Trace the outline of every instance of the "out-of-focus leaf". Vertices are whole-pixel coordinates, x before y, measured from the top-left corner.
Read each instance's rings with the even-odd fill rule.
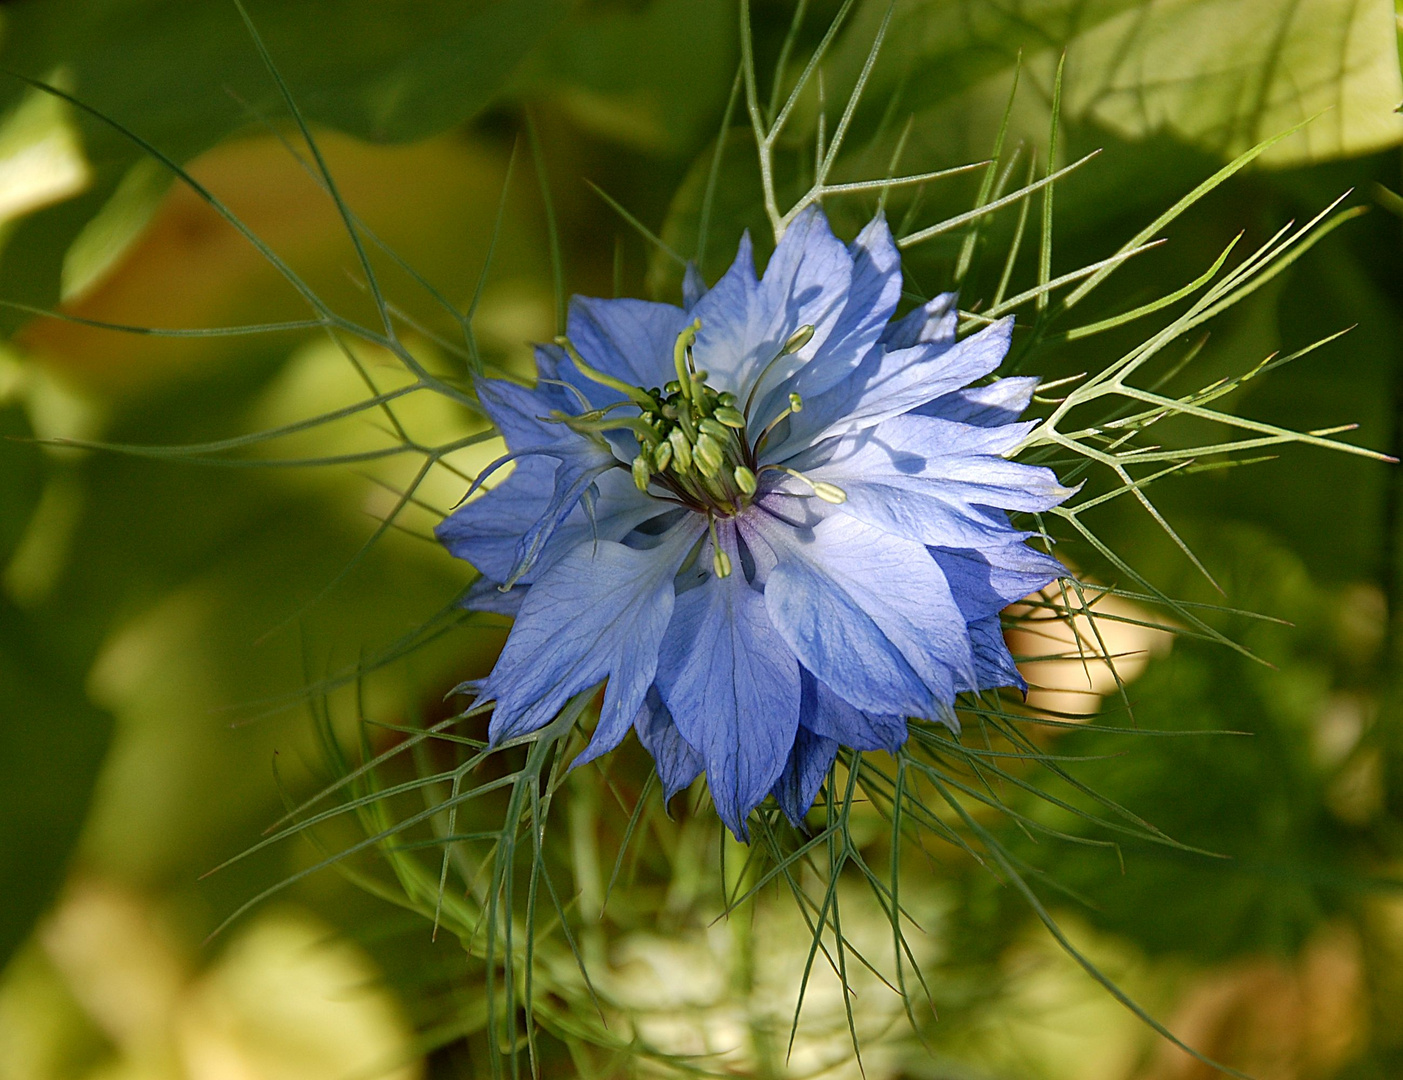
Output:
[[[522,86],[556,97],[579,123],[606,136],[654,151],[694,150],[699,141],[706,138],[725,99],[735,67],[739,39],[736,30],[736,4],[731,0],[659,0],[633,8],[578,11],[526,65],[519,80]]]
[[[6,405],[0,404],[0,570],[9,562],[38,503],[42,491],[43,477],[42,453],[35,444],[22,441],[33,434],[22,406],[16,402]]]
[[[1387,0],[1342,4],[1329,0],[1103,0],[1089,4],[1059,0],[1035,7],[944,2],[900,3],[867,99],[880,109],[899,91],[901,111],[917,113],[916,133],[931,132],[943,140],[968,129],[973,139],[986,139],[1003,104],[1019,54],[1038,94],[1013,114],[1014,130],[1045,137],[1047,101],[1057,57],[1066,50],[1063,118],[1092,123],[1125,138],[1139,139],[1163,132],[1228,158],[1319,113],[1325,113],[1304,131],[1267,152],[1262,161],[1281,166],[1369,153],[1403,141],[1403,120],[1394,111],[1403,97],[1393,5]],[[847,33],[834,63],[836,86],[851,86],[871,44],[885,5],[868,5]]]
[[[87,701],[80,677],[55,660],[56,651],[46,647],[37,625],[0,596],[0,897],[0,967],[6,963],[60,884],[72,848],[78,836],[110,737],[110,718]]]
[[[571,0],[501,0],[485,4],[408,0],[327,0],[282,4],[250,1],[249,11],[308,119],[374,141],[410,141],[458,124],[486,106],[533,45],[571,9]],[[76,96],[130,128],[177,161],[185,161],[255,120],[254,113],[284,118],[282,101],[232,3],[216,0],[171,4],[148,0],[47,0],[7,6],[0,67],[45,80],[60,77]],[[0,293],[8,299],[49,305],[56,297],[65,254],[75,238],[111,197],[144,151],[101,123],[83,116],[79,124],[94,171],[93,185],[81,196],[20,222],[0,264]],[[19,80],[0,76],[0,111],[28,92]]]

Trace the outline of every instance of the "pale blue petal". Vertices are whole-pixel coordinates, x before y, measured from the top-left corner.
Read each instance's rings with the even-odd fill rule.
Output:
[[[686,265],[682,284],[683,306],[688,312],[698,303],[708,290],[703,277],[695,262],[689,260]]]
[[[517,460],[509,477],[493,489],[457,508],[435,528],[435,535],[454,556],[467,561],[497,584],[507,579],[516,560],[516,547],[521,537],[540,517],[551,499],[558,461],[547,457],[526,457]]]
[[[749,238],[744,238],[735,263],[723,278],[702,298],[692,312],[702,323],[694,350],[698,367],[709,371],[709,384],[748,400],[757,381],[763,377],[757,400],[817,355],[842,316],[852,276],[852,258],[844,244],[834,236],[822,214],[811,208],[794,220],[773,253],[762,280],[755,282]],[[803,325],[814,326],[813,336],[804,348],[773,363],[789,337]]]
[[[819,395],[849,376],[876,345],[899,301],[902,282],[899,253],[884,217],[879,214],[863,229],[849,249],[853,264],[850,290],[837,323],[810,360],[768,395],[755,414],[760,421],[780,411],[790,392],[798,393],[803,400]]]
[[[806,669],[802,672],[803,682],[800,719],[801,727],[854,749],[868,751],[880,749],[894,754],[907,739],[907,720],[901,716],[874,714],[858,709],[834,693],[827,685]]]
[[[1036,377],[1008,377],[985,386],[967,388],[944,395],[913,410],[921,414],[974,425],[989,427],[1010,424],[1018,420],[1028,406],[1040,380]]]
[[[734,526],[728,523],[718,527],[719,538],[735,569],[727,578],[711,577],[707,582],[678,596],[673,617],[662,646],[657,672],[658,687],[683,738],[702,753],[709,787],[718,815],[739,838],[746,838],[748,813],[768,795],[783,768],[798,725],[800,686],[798,662],[770,621],[764,597],[745,580],[736,546]]]
[[[748,368],[750,352],[765,333],[765,314],[760,307],[759,283],[755,273],[752,241],[747,231],[742,235],[733,264],[710,290],[703,295],[688,313],[702,322],[694,349],[698,365],[709,372],[709,382],[717,389],[739,393],[740,372]]]
[[[985,618],[971,622],[969,627],[975,658],[977,685],[965,689],[989,689],[999,687],[1014,687],[1026,694],[1027,684],[1014,662],[1004,638],[998,615],[991,615]]]
[[[851,376],[804,406],[804,411],[791,419],[789,430],[783,441],[764,451],[763,461],[782,461],[799,449],[836,436],[859,431],[912,410],[936,398],[963,387],[996,369],[1007,352],[1013,324],[1011,317],[995,323],[953,345],[930,343],[892,351],[874,349]]]
[[[504,583],[512,586],[536,566],[557,530],[571,513],[577,509],[585,495],[605,473],[617,471],[618,463],[609,450],[586,443],[591,453],[573,453],[561,457],[554,476],[554,488],[540,516],[522,535],[516,547],[514,563]]]
[[[645,388],[660,387],[674,377],[673,350],[678,335],[691,320],[682,307],[627,298],[610,300],[574,296],[571,301],[566,333],[584,360],[596,369],[632,385]],[[578,376],[567,380],[581,387],[597,407],[622,399],[622,394]]]
[[[839,509],[888,532],[927,544],[954,547],[977,547],[1025,538],[1029,533],[1014,533],[1004,515],[991,513],[989,507],[1032,512],[1050,510],[1073,492],[1061,486],[1050,470],[1011,462],[998,455],[1015,448],[1031,425],[1026,424],[980,427],[909,413],[852,434],[827,440],[792,457],[786,464],[813,479],[835,484],[848,496]],[[808,489],[803,482],[780,473],[774,489],[798,495]]]
[[[634,725],[640,741],[653,758],[663,789],[664,806],[677,794],[689,786],[704,769],[704,761],[700,753],[683,738],[655,687],[649,690],[636,718]]]
[[[580,411],[579,407],[563,388],[545,384],[530,388],[505,380],[478,378],[473,383],[484,411],[503,437],[509,450],[515,453],[527,452],[566,439],[583,439],[562,424],[543,419],[554,409],[573,414]]]
[[[812,805],[836,757],[839,746],[837,742],[800,727],[783,770],[773,789],[773,794],[779,806],[791,824],[797,828],[802,827],[804,817]]]
[[[902,349],[925,343],[954,344],[958,321],[957,295],[953,292],[938,295],[900,319],[889,324],[881,336],[881,341],[889,350]]]
[[[488,734],[493,743],[534,731],[551,721],[569,697],[608,678],[596,738],[620,738],[635,718],[657,668],[658,645],[671,618],[674,602],[673,577],[704,525],[693,517],[682,521],[657,547],[640,551],[611,541],[585,542],[568,552],[531,587],[496,665],[480,687],[479,700],[496,702]]]
[[[551,500],[557,461],[543,456],[519,459],[507,480],[481,497],[459,507],[436,527],[435,534],[453,555],[471,563],[495,584],[508,580],[515,564],[519,539],[543,516]],[[592,514],[582,502],[572,511],[543,548],[534,567],[519,579],[525,585],[541,575],[557,558],[586,539],[621,540],[642,522],[672,509],[638,491],[627,471],[609,470],[596,479]]]
[[[1068,572],[1056,559],[1021,542],[1017,542],[971,550],[932,547],[929,552],[940,566],[951,586],[967,619],[973,621],[997,613],[1010,604],[1038,591]]]
[[[765,584],[765,602],[775,626],[804,666],[817,673],[843,698],[862,709],[876,713],[933,718],[953,700],[956,682],[972,671],[972,656],[964,618],[940,569],[923,545],[886,533],[848,515],[833,512],[812,527],[800,527],[775,515],[761,502],[737,519],[748,545],[770,547],[776,562]]]
[[[465,592],[458,602],[459,606],[467,610],[492,613],[514,618],[519,614],[521,605],[528,591],[526,586],[519,585],[504,591],[499,588],[498,583],[485,577],[480,577]]]

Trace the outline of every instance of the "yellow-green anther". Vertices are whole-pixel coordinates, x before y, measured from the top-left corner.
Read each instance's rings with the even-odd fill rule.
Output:
[[[704,418],[698,422],[699,430],[724,444],[730,437],[730,432],[727,427],[711,418]]]
[[[780,355],[786,355],[794,353],[803,348],[812,339],[815,327],[811,324],[805,324],[797,329],[787,340]]]
[[[847,498],[844,490],[833,484],[821,481],[811,482],[814,495],[826,502],[837,505],[845,503]]]
[[[674,345],[674,364],[680,391],[688,396],[692,393],[688,356],[688,351],[694,343],[701,325],[700,318],[695,320],[679,334]]]
[[[723,404],[714,411],[714,419],[727,427],[742,431],[746,425],[745,417],[737,410],[730,405]]]
[[[718,547],[714,549],[713,558],[713,568],[715,575],[719,578],[726,578],[732,573],[732,566],[730,558],[724,551]]]
[[[711,477],[718,474],[724,462],[724,458],[720,444],[708,434],[700,434],[693,450],[694,459],[704,475]]]
[[[632,463],[632,475],[635,484],[640,491],[646,492],[649,485],[651,471],[648,456],[645,451],[636,456]]]
[[[797,393],[791,392],[789,395],[789,407],[791,412],[798,413],[802,411],[803,403],[801,396]]]
[[[741,465],[734,469],[733,476],[738,488],[748,497],[754,495],[757,489],[757,481],[754,473],[747,466]]]
[[[718,398],[720,405],[728,407],[734,406],[738,400],[737,396],[733,393],[727,391],[721,393]]]
[[[653,450],[654,466],[659,473],[666,470],[673,457],[673,449],[670,441],[664,440]]]
[[[642,388],[634,386],[597,370],[588,364],[581,356],[566,336],[560,335],[555,338],[555,343],[565,351],[580,372],[590,380],[620,392],[645,409],[654,407],[656,403]]]
[[[669,442],[673,450],[673,463],[678,467],[673,471],[680,475],[689,472],[692,467],[692,456],[691,447],[681,429],[675,427],[668,437]]]

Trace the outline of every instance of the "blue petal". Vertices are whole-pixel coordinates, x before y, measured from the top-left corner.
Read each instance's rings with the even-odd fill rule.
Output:
[[[969,628],[974,651],[977,685],[966,689],[988,689],[998,687],[1012,686],[1026,693],[1027,685],[1017,668],[1003,636],[999,616],[993,614],[983,619],[972,621]]]
[[[953,345],[935,342],[889,351],[874,349],[851,376],[805,405],[803,412],[792,418],[789,431],[783,442],[765,450],[763,461],[781,461],[796,450],[835,436],[856,432],[912,410],[936,398],[963,387],[996,369],[1007,352],[1014,320],[1003,319]]]
[[[900,319],[890,323],[879,340],[890,350],[907,348],[924,343],[954,344],[958,320],[957,295],[953,292],[938,295]]]
[[[531,732],[550,722],[570,696],[609,679],[594,740],[615,746],[635,718],[657,668],[658,646],[674,609],[673,577],[704,524],[689,516],[651,550],[637,550],[612,541],[584,542],[563,556],[530,589],[496,666],[480,686],[479,701],[496,701],[489,734],[492,743]]]
[[[763,500],[737,520],[750,547],[767,546],[775,563],[765,583],[765,602],[775,626],[803,665],[855,706],[874,713],[935,718],[954,700],[956,681],[972,679],[972,656],[964,618],[939,567],[924,546],[881,531],[850,516],[832,512],[812,527],[782,519]]]
[[[552,409],[575,412],[563,389],[544,383],[529,389],[504,380],[477,379],[475,385],[485,411],[504,436],[511,454],[496,461],[479,475],[474,488],[510,458],[548,457],[559,463],[551,477],[551,490],[534,521],[520,535],[511,569],[503,581],[509,584],[521,579],[539,560],[552,534],[577,505],[584,494],[605,471],[620,464],[606,440],[584,436],[559,423],[545,419]],[[532,473],[533,491],[542,470]]]
[[[930,553],[943,571],[967,619],[972,621],[996,614],[1011,603],[1038,591],[1068,572],[1056,559],[1021,542],[1015,542],[977,550],[947,549],[932,546]]]
[[[545,457],[529,457],[518,460],[508,479],[479,498],[462,505],[436,527],[435,534],[454,556],[467,560],[495,584],[508,581],[516,564],[520,538],[545,514],[552,498],[558,461]],[[534,567],[518,579],[525,584],[540,576],[564,553],[587,539],[620,540],[641,523],[669,507],[639,492],[625,470],[609,470],[595,480],[596,496],[591,514],[583,504],[576,506],[544,545]]]
[[[459,601],[459,606],[467,610],[493,613],[514,618],[519,614],[520,608],[528,590],[526,586],[517,586],[505,591],[501,590],[497,583],[485,577],[480,577],[468,588]]]
[[[516,546],[514,563],[503,584],[514,585],[535,567],[559,527],[578,506],[585,495],[603,475],[616,470],[618,462],[608,450],[596,448],[593,454],[581,453],[561,457],[554,476],[554,488],[540,516],[521,536]]]
[[[843,314],[851,284],[854,263],[846,247],[832,233],[822,213],[811,207],[795,219],[774,251],[761,281],[755,282],[748,237],[744,238],[735,264],[692,311],[702,324],[695,347],[696,364],[710,373],[709,382],[719,390],[733,391],[745,402],[759,379],[763,385],[755,395],[758,402],[771,389],[818,355]],[[802,325],[814,326],[813,336],[805,347],[771,365],[791,335]]]
[[[913,410],[920,414],[981,426],[996,426],[1009,424],[1018,420],[1030,403],[1034,392],[1040,380],[1036,377],[1008,377],[985,386],[968,388],[944,395]]]
[[[683,738],[655,687],[650,689],[634,723],[640,741],[654,759],[658,775],[663,787],[664,806],[679,792],[688,787],[703,771],[704,761],[700,753]]]
[[[773,787],[773,795],[788,820],[797,828],[802,826],[804,817],[813,804],[837,754],[839,743],[800,727],[781,775]]]
[[[930,545],[980,547],[1024,538],[1030,534],[1014,532],[1003,514],[990,514],[989,507],[1030,512],[1047,511],[1073,493],[1060,485],[1051,470],[1014,463],[1000,456],[1018,445],[1030,424],[978,427],[925,416],[906,414],[853,434],[827,440],[790,458],[786,463],[811,478],[835,484],[848,495],[840,510],[891,533]],[[806,490],[802,482],[787,476],[775,482],[775,489],[797,494]]]
[[[744,579],[732,524],[718,526],[720,540],[735,569],[727,578],[710,577],[703,585],[680,594],[663,643],[657,671],[658,687],[683,738],[702,753],[706,766],[708,786],[720,817],[738,838],[746,838],[746,817],[769,793],[782,770],[797,729],[800,697],[799,664],[771,623],[763,596]]]
[[[695,262],[689,260],[686,265],[682,284],[683,306],[689,313],[708,291],[703,277]]]
[[[610,300],[574,296],[571,301],[567,330],[571,342],[588,364],[633,386],[660,387],[674,377],[673,352],[677,336],[691,320],[683,309],[677,306],[627,298]],[[600,407],[622,399],[618,392],[586,379],[563,364],[558,368],[566,380],[580,387],[595,406]]]
[[[798,369],[791,379],[779,385],[758,408],[756,416],[761,420],[780,411],[790,392],[797,392],[806,400],[822,393],[850,375],[878,342],[900,298],[902,282],[899,253],[883,215],[879,214],[860,233],[848,251],[853,261],[850,288],[838,322],[808,362]]]
[[[907,739],[907,722],[904,717],[874,714],[862,711],[844,700],[806,669],[802,672],[803,682],[800,719],[801,727],[849,747],[859,750],[883,750],[894,754]]]

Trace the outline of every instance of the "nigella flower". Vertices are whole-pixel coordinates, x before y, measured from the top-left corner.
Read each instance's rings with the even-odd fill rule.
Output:
[[[539,349],[536,388],[480,379],[480,401],[506,440],[514,468],[504,483],[456,510],[436,530],[443,544],[482,571],[465,604],[516,616],[493,672],[468,688],[495,707],[489,730],[493,743],[534,731],[552,720],[569,697],[607,680],[598,726],[577,764],[616,748],[632,726],[653,757],[668,799],[704,771],[717,813],[744,840],[748,814],[770,794],[796,824],[812,804],[839,747],[894,751],[905,741],[908,717],[956,724],[952,703],[959,692],[1023,684],[999,631],[999,610],[1060,576],[1061,564],[1027,545],[1005,511],[1046,511],[1070,494],[1049,470],[1006,460],[1032,425],[1018,422],[1037,380],[1014,377],[967,389],[998,366],[1009,345],[1011,319],[957,341],[954,298],[945,294],[892,323],[902,286],[898,252],[881,216],[846,247],[815,208],[793,222],[758,280],[747,235],[730,270],[708,291],[689,269],[683,307],[633,300],[573,299],[566,335]]]

